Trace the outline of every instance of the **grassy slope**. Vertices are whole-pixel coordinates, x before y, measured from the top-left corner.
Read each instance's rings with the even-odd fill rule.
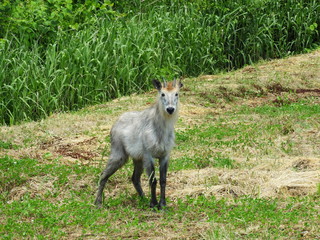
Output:
[[[109,149],[108,134],[113,122],[123,112],[134,109],[143,109],[154,101],[155,92],[125,97],[103,104],[90,107],[77,112],[56,114],[43,121],[27,123],[11,127],[1,127],[0,144],[1,173],[0,178],[0,234],[6,238],[30,238],[73,239],[77,238],[94,239],[106,238],[121,239],[135,238],[148,239],[161,236],[165,239],[200,239],[271,239],[275,238],[292,239],[312,239],[320,237],[319,226],[320,122],[320,50],[308,54],[249,66],[234,72],[213,76],[204,76],[194,79],[185,79],[181,100],[181,116],[177,125],[177,145],[172,154],[168,180],[168,207],[166,211],[156,212],[149,209],[147,201],[138,199],[129,180],[132,172],[132,163],[128,164],[110,179],[106,192],[105,208],[98,210],[92,205],[99,174],[105,164]],[[147,181],[144,175],[143,186],[147,191]]]

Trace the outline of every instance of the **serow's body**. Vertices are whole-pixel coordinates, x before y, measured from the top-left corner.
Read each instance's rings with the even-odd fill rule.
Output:
[[[123,114],[113,126],[111,130],[111,153],[106,167],[102,173],[100,179],[99,187],[95,203],[99,207],[101,207],[103,190],[108,179],[112,175],[127,162],[128,158],[131,157],[134,163],[134,171],[132,177],[133,185],[140,196],[144,197],[140,179],[144,168],[149,176],[149,183],[151,191],[151,196],[150,207],[157,207],[160,209],[166,205],[165,193],[168,164],[170,152],[174,145],[175,136],[174,133],[174,126],[178,117],[179,89],[183,86],[181,82],[174,80],[173,82],[161,84],[157,79],[152,82],[158,91],[158,98],[156,103],[149,108],[139,112],[128,112]],[[160,171],[160,186],[161,194],[159,204],[156,197],[156,187],[157,181],[155,175],[154,158],[159,159]]]

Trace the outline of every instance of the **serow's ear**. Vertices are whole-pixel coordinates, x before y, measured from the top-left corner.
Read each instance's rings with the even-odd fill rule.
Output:
[[[182,82],[182,81],[184,78],[182,75],[179,79],[179,84],[178,84],[180,89],[181,88],[184,86]]]
[[[152,81],[154,86],[159,92],[161,90],[162,86],[160,81],[155,79],[153,80]]]

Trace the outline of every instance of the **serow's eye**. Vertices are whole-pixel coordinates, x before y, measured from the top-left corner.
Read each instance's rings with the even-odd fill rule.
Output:
[[[165,97],[165,94],[163,93],[160,95],[163,97]]]
[[[175,96],[178,96],[178,93],[176,93]]]

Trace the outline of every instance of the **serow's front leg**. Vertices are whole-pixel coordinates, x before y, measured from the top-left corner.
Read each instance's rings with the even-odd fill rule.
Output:
[[[167,158],[162,161],[160,161],[160,200],[158,205],[158,209],[163,209],[161,208],[166,207],[166,201],[165,197],[166,185],[167,172],[168,166],[168,158]]]
[[[153,208],[158,205],[157,199],[156,196],[156,189],[157,181],[155,175],[155,170],[154,166],[153,159],[149,158],[147,162],[146,160],[145,163],[147,163],[146,169],[149,179],[149,183],[151,192],[151,196],[150,207]]]

